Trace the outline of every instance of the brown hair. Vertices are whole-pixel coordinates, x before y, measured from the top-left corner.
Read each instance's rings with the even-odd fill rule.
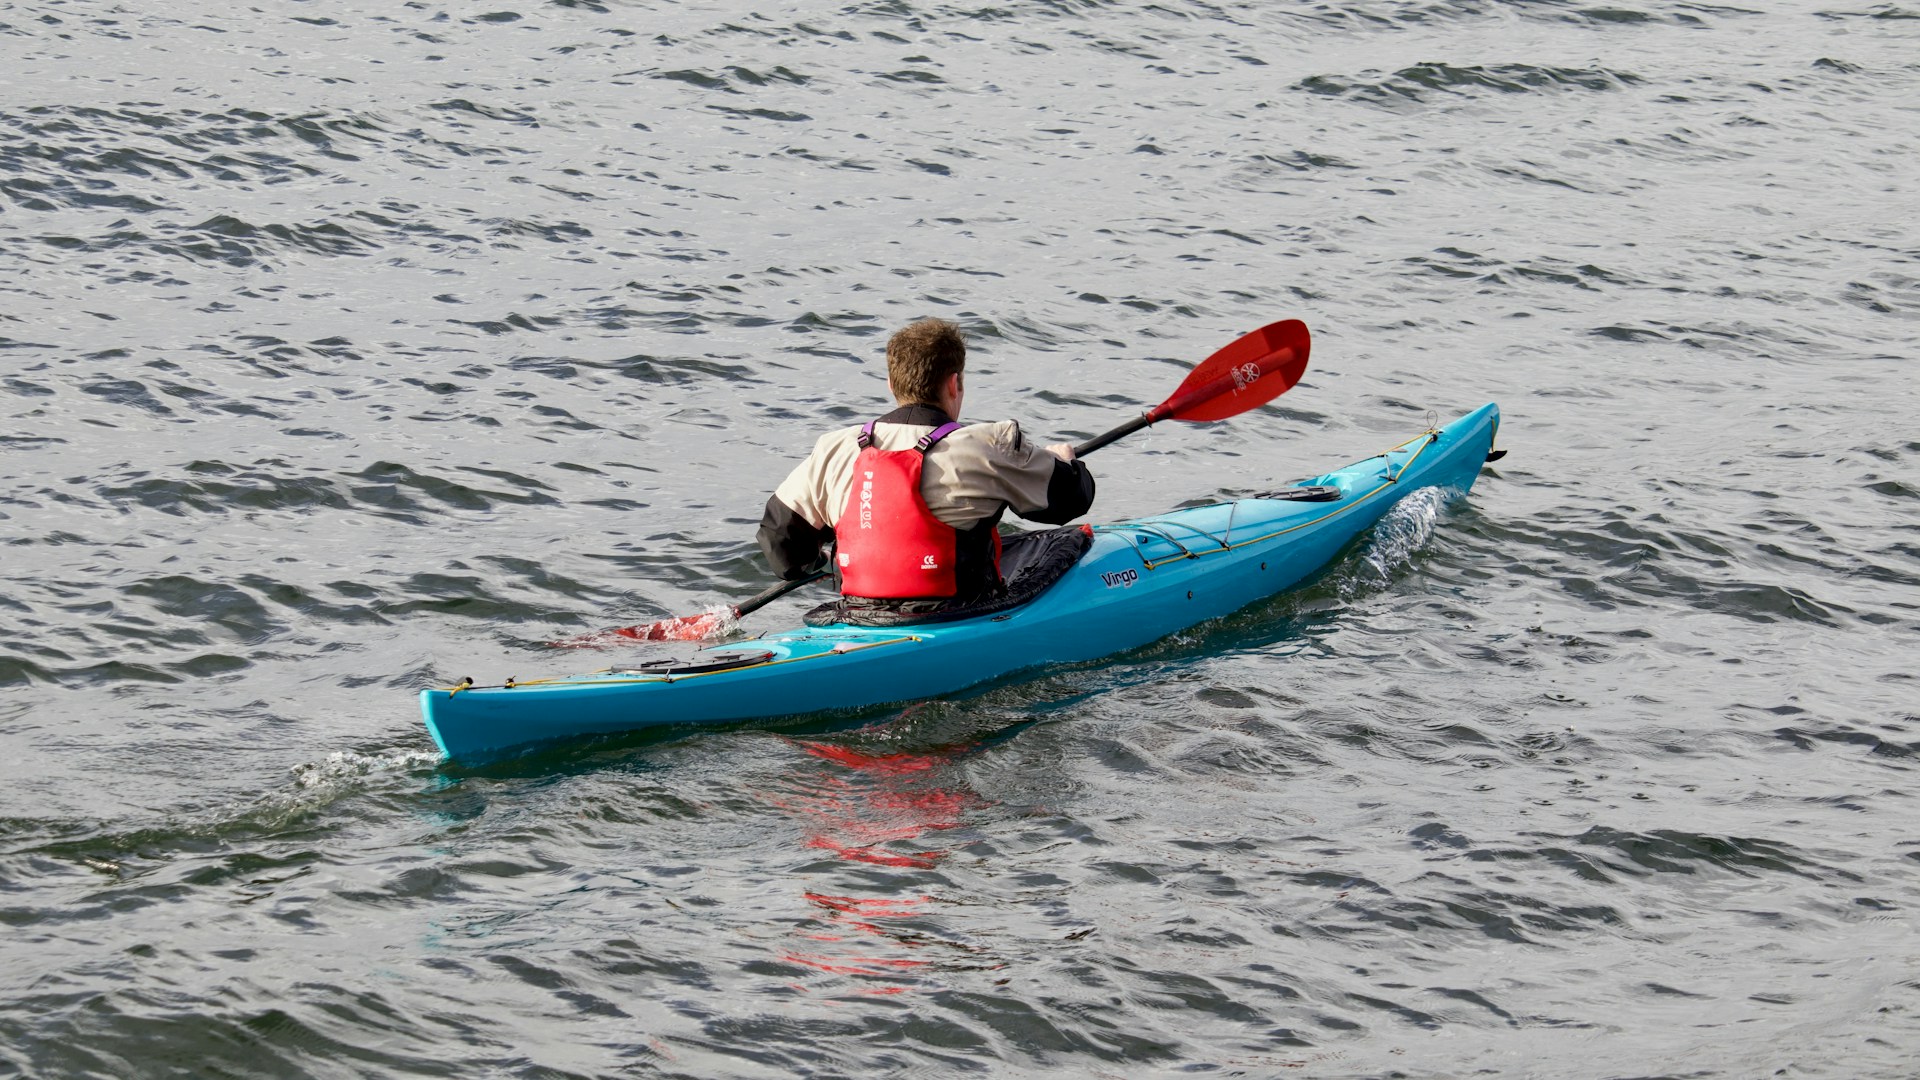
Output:
[[[948,376],[964,370],[966,349],[959,327],[955,323],[927,317],[912,323],[893,334],[887,345],[888,370],[890,383],[897,398],[904,403],[936,404],[940,390]]]

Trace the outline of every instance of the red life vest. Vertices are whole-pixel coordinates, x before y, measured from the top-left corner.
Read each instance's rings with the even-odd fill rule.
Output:
[[[857,438],[860,449],[847,502],[835,529],[837,558],[843,595],[880,599],[944,598],[956,595],[956,530],[933,516],[920,490],[925,455],[934,444],[962,426],[951,421],[922,436],[909,451],[883,451],[872,445],[875,421],[865,424]]]

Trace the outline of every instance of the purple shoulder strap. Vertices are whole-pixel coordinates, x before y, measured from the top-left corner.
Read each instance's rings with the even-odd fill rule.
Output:
[[[957,422],[951,421],[937,427],[919,439],[914,446],[924,455],[939,441],[964,426]]]
[[[951,421],[935,428],[916,441],[915,448],[924,455],[931,447],[951,433],[962,428],[962,424]],[[857,437],[857,444],[862,450],[872,445],[874,428],[879,420],[874,420],[864,424]]]

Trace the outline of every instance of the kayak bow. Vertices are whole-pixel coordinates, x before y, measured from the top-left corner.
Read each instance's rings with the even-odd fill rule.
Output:
[[[1093,544],[1062,578],[1028,604],[988,616],[907,626],[813,626],[710,647],[678,660],[493,686],[424,689],[419,697],[427,729],[449,760],[471,761],[504,756],[533,745],[669,727],[727,724],[905,701],[952,693],[1026,669],[1090,660],[1132,649],[1277,593],[1313,575],[1407,494],[1428,486],[1468,491],[1490,454],[1500,418],[1496,405],[1489,404],[1439,429],[1429,430],[1386,452],[1300,484],[1325,490],[1306,500],[1275,493],[1091,528]]]

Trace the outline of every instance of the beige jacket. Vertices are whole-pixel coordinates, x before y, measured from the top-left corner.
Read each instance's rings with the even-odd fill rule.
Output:
[[[928,452],[923,468],[921,490],[933,516],[956,529],[968,528],[996,514],[1003,503],[1021,515],[1047,507],[1049,487],[1058,459],[1042,447],[1026,442],[1016,421],[969,425],[945,437]],[[808,457],[792,470],[773,495],[816,529],[837,525],[852,486],[860,425],[821,435]],[[918,439],[933,429],[929,426],[879,423],[874,428],[874,445],[883,450],[910,450]]]

